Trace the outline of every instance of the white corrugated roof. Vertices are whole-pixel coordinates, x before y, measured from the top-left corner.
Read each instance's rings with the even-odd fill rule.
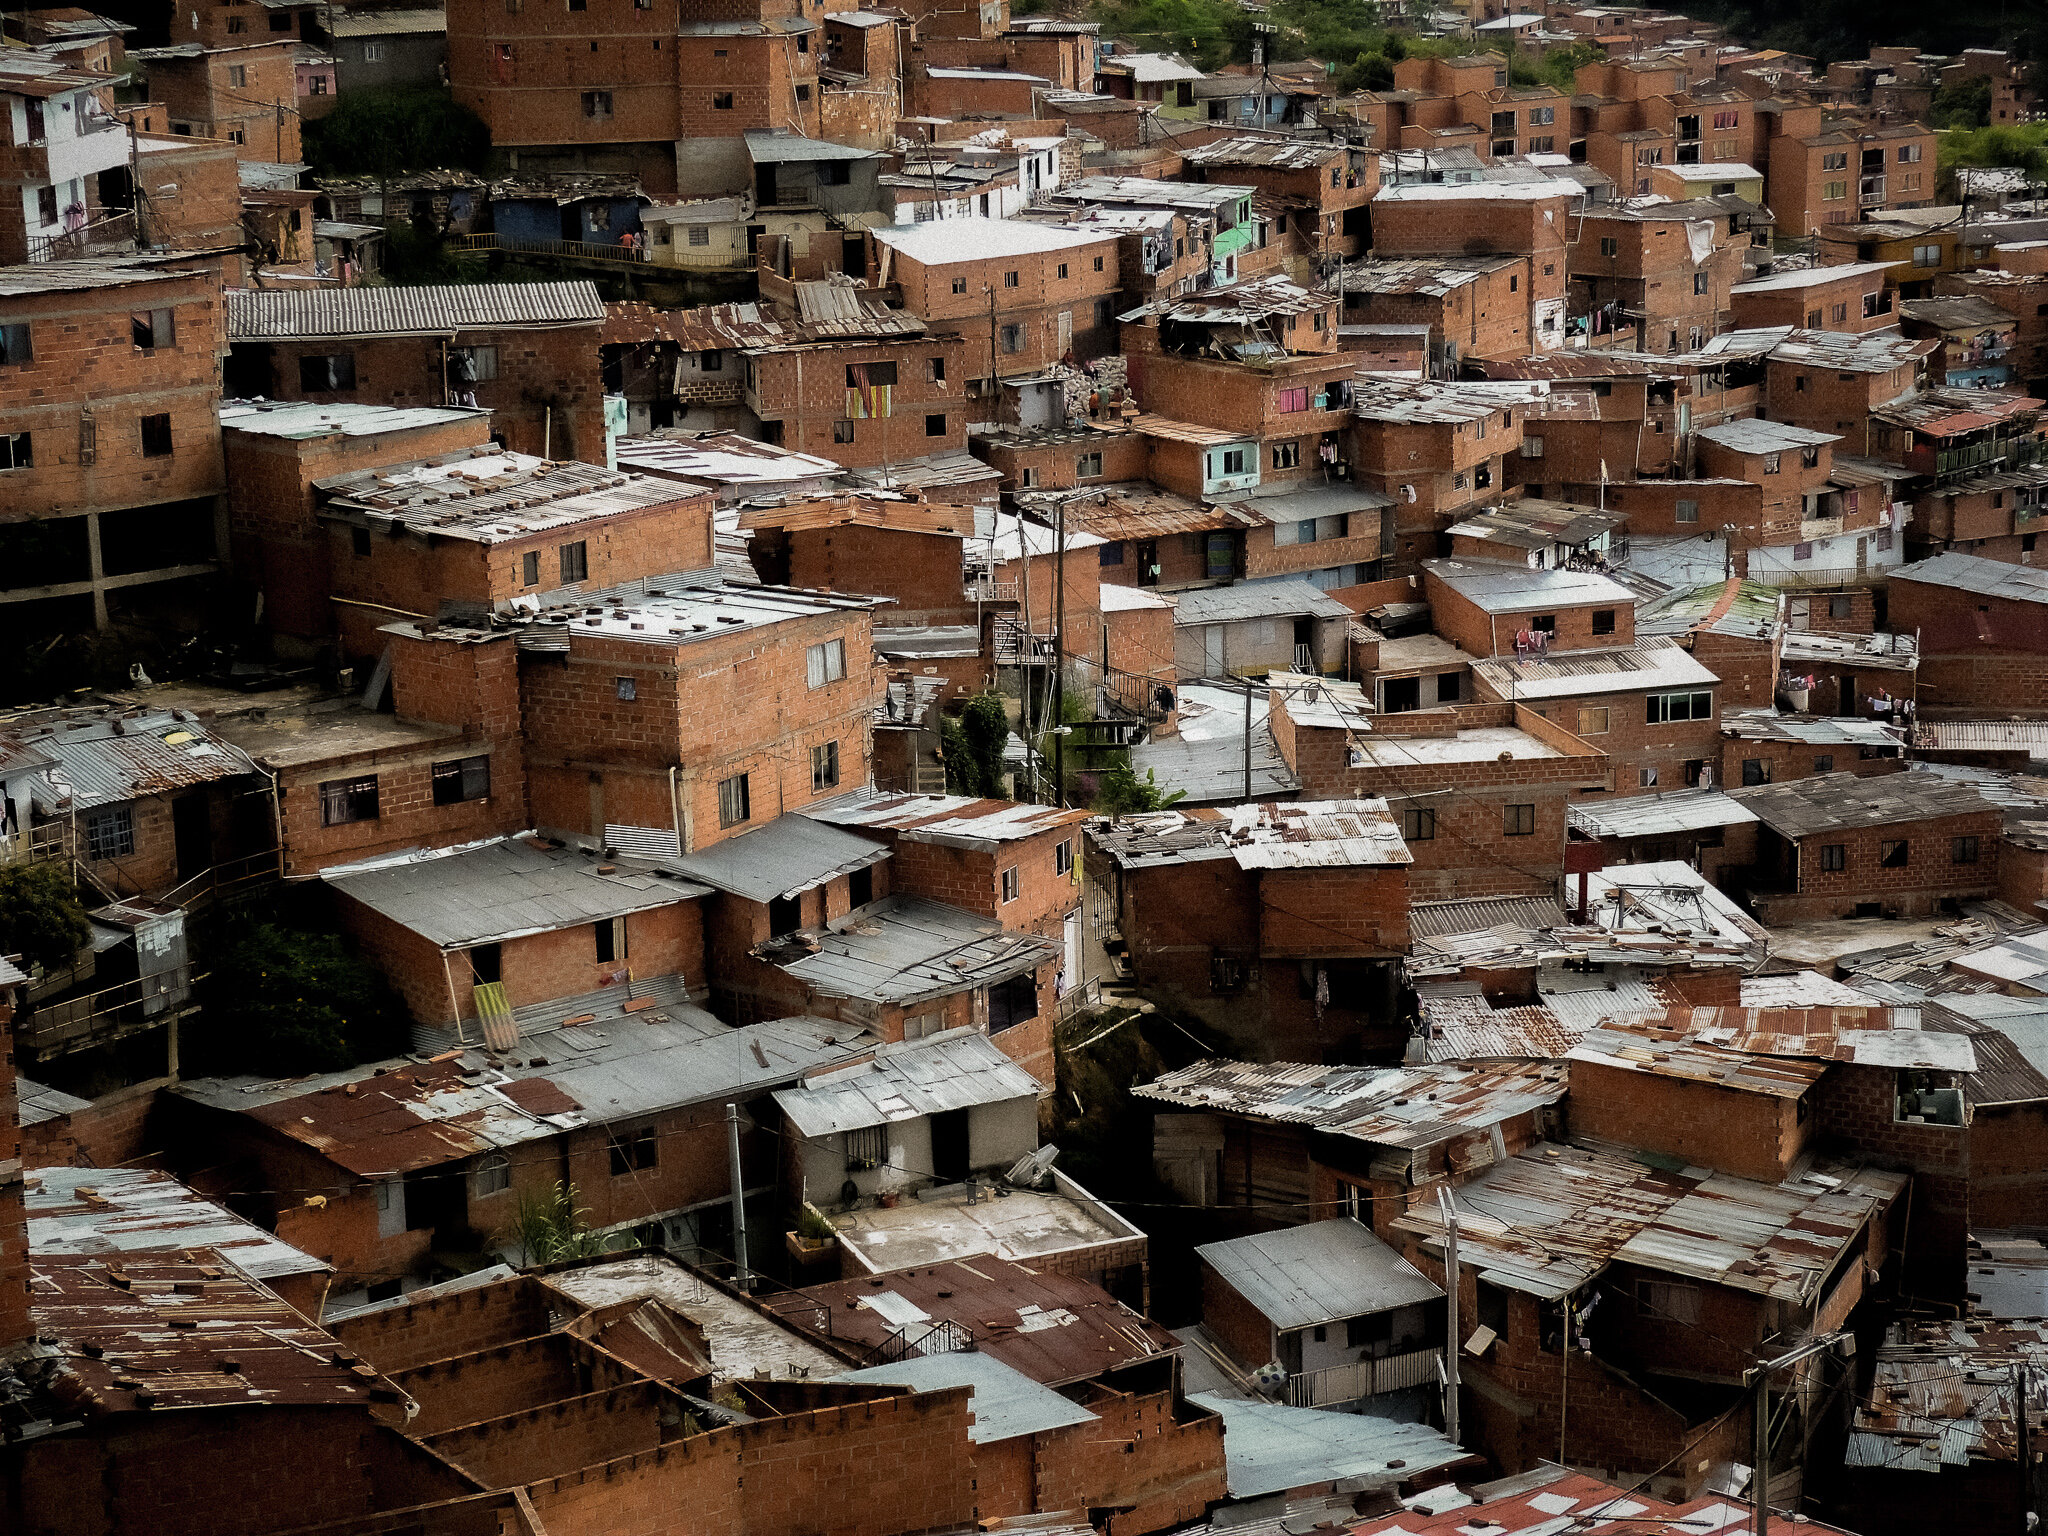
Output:
[[[597,325],[605,319],[605,308],[592,281],[535,283],[498,283],[424,287],[331,288],[298,290],[226,290],[229,339],[237,342],[437,334],[473,330]]]

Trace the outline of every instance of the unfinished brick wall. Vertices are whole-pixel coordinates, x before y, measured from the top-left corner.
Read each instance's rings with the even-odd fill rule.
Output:
[[[787,554],[786,575],[779,577],[787,585],[892,598],[895,604],[886,617],[890,626],[970,622],[974,609],[964,600],[961,535],[846,524],[828,528],[790,529],[784,537]]]
[[[681,1411],[682,1405],[673,1390],[651,1381],[550,1402],[424,1437],[425,1445],[491,1489],[518,1486],[536,1479],[562,1475],[614,1459],[655,1449],[663,1442],[662,1414]]]
[[[630,1388],[642,1379],[632,1368],[600,1348],[562,1331],[497,1345],[477,1353],[453,1355],[387,1375],[417,1402],[420,1411],[407,1423],[408,1434],[425,1440],[457,1426],[477,1423],[599,1390]]]
[[[0,370],[0,416],[10,434],[29,433],[33,472],[0,475],[0,523],[104,509],[136,507],[216,495],[224,485],[217,407],[224,325],[217,269],[205,264],[198,271],[158,273],[158,280],[78,289],[35,290],[0,298],[0,324],[29,326],[32,361]],[[138,348],[131,314],[171,310],[169,344]],[[142,448],[143,418],[169,415],[171,453],[146,457]],[[8,585],[37,585],[13,571]],[[43,581],[67,579],[49,571]]]
[[[549,1331],[557,1305],[552,1294],[532,1279],[521,1277],[365,1314],[340,1318],[326,1325],[331,1333],[385,1374],[410,1370],[430,1363],[536,1337]]]
[[[1915,917],[1935,911],[1944,900],[1966,900],[1990,895],[1996,889],[1998,863],[2003,846],[1999,813],[1989,807],[1985,811],[1886,826],[1854,828],[1808,834],[1796,844],[1796,892],[1788,894],[1762,889],[1752,899],[1757,916],[1768,924],[1848,916],[1867,903]],[[1761,858],[1782,883],[1786,843],[1774,834],[1760,835]],[[1902,867],[1883,867],[1884,844],[1905,841],[1907,863]],[[1827,845],[1844,846],[1844,867],[1838,870],[1823,869],[1821,848]],[[1974,862],[1958,862],[1956,839],[1975,838]]]
[[[1120,275],[1116,235],[1078,236],[1070,248],[975,260],[948,260],[929,265],[897,252],[892,256],[890,276],[902,289],[904,307],[936,327],[960,332],[966,344],[965,373],[971,379],[1041,371],[1059,360],[1067,348],[1081,361],[1116,351],[1115,318],[1098,313],[1098,300],[1113,304]],[[1016,350],[1002,350],[1002,326],[1017,326]],[[1061,317],[1065,317],[1067,339],[1063,344]]]
[[[965,447],[968,420],[976,414],[966,398],[967,344],[959,335],[948,334],[883,341],[781,349],[746,358],[747,403],[770,429],[775,441],[792,450],[822,456],[851,467],[878,466]],[[887,415],[868,416],[869,403],[859,397],[852,369],[893,366],[896,382],[889,388]]]
[[[426,730],[421,741],[342,754],[323,761],[279,766],[277,774],[286,875],[301,875],[382,852],[415,845],[444,846],[510,832],[526,825],[516,737],[495,742],[451,731],[443,736]],[[434,804],[433,765],[475,756],[491,757],[491,796],[442,806]],[[320,785],[334,780],[352,780],[373,776],[377,779],[379,815],[375,819],[324,826]]]
[[[169,1080],[158,1077],[96,1097],[88,1107],[22,1128],[22,1157],[25,1168],[58,1166],[111,1167],[135,1161],[153,1148],[155,1141],[149,1127],[158,1094]]]
[[[1815,1127],[1794,1099],[1575,1060],[1570,1065],[1572,1088],[1569,1110],[1572,1134],[1684,1158],[1686,1162],[1773,1184],[1783,1181],[1811,1143]]]
[[[1922,1297],[1958,1301],[1965,1286],[1965,1253],[1972,1220],[1972,1136],[1962,1127],[1907,1123],[1897,1116],[1901,1073],[1892,1068],[1838,1064],[1824,1081],[1816,1105],[1823,1147],[1851,1152],[1880,1167],[1911,1172],[1910,1223],[1904,1228],[1904,1285]]]
[[[1533,604],[1524,611],[1491,613],[1462,594],[1435,571],[1423,572],[1424,600],[1430,604],[1432,629],[1472,657],[1514,655],[1516,634],[1534,627],[1531,621],[1540,616],[1555,620],[1553,649],[1563,651],[1633,645],[1635,638],[1634,607],[1618,595],[1612,601],[1574,606]]]

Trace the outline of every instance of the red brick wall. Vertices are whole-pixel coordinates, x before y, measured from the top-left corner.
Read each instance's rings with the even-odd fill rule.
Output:
[[[1572,1133],[1686,1159],[1690,1163],[1769,1183],[1782,1182],[1812,1140],[1813,1124],[1797,1115],[1797,1101],[1582,1061],[1570,1063],[1572,1090],[1569,1106]]]
[[[620,1457],[654,1450],[663,1441],[661,1414],[680,1407],[671,1390],[650,1381],[549,1402],[425,1437],[425,1444],[491,1489],[516,1486],[538,1478],[565,1474]]]
[[[156,1079],[122,1088],[94,1099],[89,1107],[23,1129],[23,1162],[27,1168],[54,1166],[111,1167],[135,1161],[153,1148],[148,1126],[158,1093],[169,1079]]]
[[[1859,903],[1877,902],[1911,916],[1932,912],[1944,898],[1964,899],[1990,895],[1996,889],[1998,861],[2003,847],[1999,812],[1991,808],[1983,812],[1937,818],[1906,824],[1810,834],[1798,844],[1798,895],[1780,898],[1761,891],[1755,898],[1756,914],[1768,924],[1849,915]],[[1881,843],[1899,839],[1908,841],[1908,864],[1902,868],[1881,868]],[[1952,862],[1952,838],[1968,835],[1978,838],[1977,863],[1961,866]],[[1820,849],[1829,843],[1846,845],[1845,868],[1837,871],[1822,870]],[[1774,836],[1759,839],[1767,861],[1773,845],[1784,846]]]
[[[1633,606],[1619,597],[1611,603],[1578,607],[1551,606],[1510,613],[1489,614],[1461,594],[1432,571],[1424,571],[1424,591],[1434,631],[1473,657],[1513,655],[1516,632],[1529,628],[1532,617],[1547,613],[1556,620],[1554,650],[1571,650],[1632,645],[1635,639]],[[1593,618],[1597,612],[1612,619],[1612,633],[1603,635],[1594,633]]]
[[[28,324],[34,361],[0,370],[0,415],[10,431],[31,434],[33,471],[0,475],[0,523],[97,509],[134,507],[217,494],[224,482],[216,405],[224,327],[217,275],[209,268],[145,284],[83,291],[31,292],[0,299],[0,325]],[[172,308],[174,342],[145,352],[133,344],[131,311]],[[145,458],[141,452],[141,418],[168,412],[174,449],[169,456]],[[93,428],[93,463],[81,462],[81,412],[89,406]],[[30,585],[16,573],[10,585]]]
[[[782,445],[853,467],[870,467],[964,447],[971,410],[966,397],[967,345],[959,336],[945,335],[902,340],[772,352],[746,358],[748,401],[762,421],[780,424]],[[897,370],[888,417],[854,420],[846,371],[852,365],[893,362]],[[841,442],[835,429],[843,426],[852,439]]]
[[[413,845],[445,846],[517,830],[527,822],[520,788],[517,738],[497,742],[453,732],[423,744],[377,749],[277,771],[287,875],[307,875],[325,867]],[[432,765],[483,753],[490,756],[492,793],[488,798],[441,806],[433,804]],[[375,820],[322,826],[321,783],[373,775],[378,779],[379,815]]]
[[[410,1370],[429,1363],[539,1336],[550,1331],[551,1294],[530,1279],[518,1278],[376,1312],[338,1319],[326,1325],[332,1334],[386,1374]]]
[[[1640,481],[1605,488],[1604,499],[1608,509],[1626,512],[1631,533],[1668,535],[1719,535],[1723,526],[1733,522],[1742,532],[1737,535],[1737,573],[1742,572],[1747,546],[1759,536],[1763,521],[1763,493],[1756,485],[1731,478],[1723,480]],[[1686,499],[1697,504],[1697,521],[1685,523],[1676,522],[1677,501]]]
[[[1404,953],[1408,946],[1408,881],[1406,867],[1385,868],[1323,868],[1258,872],[1261,954],[1293,958],[1336,957]]]
[[[1079,359],[1116,351],[1115,321],[1098,327],[1095,301],[1115,298],[1119,280],[1117,238],[1108,234],[1064,250],[972,261],[950,261],[928,267],[899,253],[893,257],[891,276],[902,290],[904,307],[937,327],[959,331],[966,343],[966,377],[983,379],[991,374],[991,289],[995,296],[994,325],[1022,325],[1024,342],[1019,352],[997,354],[998,370],[1004,376],[1039,371],[1060,360],[1056,316],[1063,311],[1072,316],[1072,348]],[[1020,278],[1016,287],[1005,286],[1005,273],[1015,271]],[[965,281],[965,293],[953,293],[954,282]],[[1068,276],[1057,275],[1064,263]]]
[[[558,329],[465,331],[452,338],[406,338],[342,342],[328,340],[279,342],[268,346],[271,398],[329,403],[338,400],[407,407],[447,405],[449,389],[444,370],[448,347],[496,346],[499,376],[464,387],[491,413],[490,433],[516,452],[603,464],[607,458],[597,324]],[[345,352],[353,355],[357,385],[350,391],[308,393],[301,388],[299,359]],[[242,344],[244,352],[262,355],[252,344]]]
[[[1905,1232],[1905,1285],[1928,1299],[1959,1300],[1964,1287],[1966,1242],[1971,1219],[1970,1203],[1972,1138],[1963,1128],[1903,1123],[1896,1118],[1898,1074],[1890,1068],[1837,1065],[1823,1082],[1817,1106],[1823,1145],[1860,1155],[1878,1167],[1911,1171],[1910,1223]]]
[[[896,606],[885,615],[890,626],[964,621],[973,611],[964,600],[961,536],[849,524],[830,528],[791,530],[787,535],[788,585],[893,598]]]

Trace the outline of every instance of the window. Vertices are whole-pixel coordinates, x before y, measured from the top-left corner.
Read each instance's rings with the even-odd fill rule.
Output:
[[[486,1197],[510,1189],[512,1182],[512,1164],[505,1154],[493,1153],[476,1160],[472,1177],[472,1198]]]
[[[1411,842],[1434,840],[1436,833],[1436,813],[1434,809],[1411,809],[1402,811],[1402,835],[1406,841]]]
[[[947,418],[945,412],[927,414],[925,418],[925,429],[927,437],[936,438],[944,437],[947,432]]]
[[[1837,180],[1824,183],[1823,190],[1823,200],[1832,201],[1842,200],[1846,197],[1847,185],[1846,180]]]
[[[1060,279],[1066,279],[1069,274],[1069,267],[1067,263],[1059,263],[1057,269],[1057,277]]]
[[[1002,285],[1006,288],[1016,288],[1020,286],[1020,272],[1016,270],[1004,271]]]
[[[592,924],[595,960],[599,963],[613,963],[627,957],[627,939],[625,917],[611,917],[598,920]]]
[[[1298,440],[1274,444],[1272,451],[1272,467],[1276,470],[1292,469],[1300,465],[1300,444]]]
[[[522,584],[527,587],[537,586],[540,581],[540,563],[541,557],[539,551],[528,551],[522,555]]]
[[[1712,717],[1712,695],[1710,691],[1698,691],[1648,695],[1646,717],[1649,724],[1688,720],[1706,720]]]
[[[1852,606],[1852,599],[1845,595],[1833,595],[1828,598],[1828,616],[1832,619],[1847,619],[1851,616]]]
[[[1913,262],[1916,267],[1933,268],[1941,266],[1941,248],[1939,244],[1915,245],[1913,253]]]
[[[1022,352],[1024,348],[1024,327],[1019,324],[1002,325],[1000,332],[1000,343],[1001,351],[1006,354],[1014,354]]]
[[[98,861],[134,855],[135,846],[132,807],[122,805],[94,812],[86,818],[86,835],[88,860]]]
[[[1535,807],[1533,803],[1525,804],[1510,804],[1503,807],[1503,834],[1509,837],[1534,835],[1535,829]]]
[[[600,120],[609,120],[613,114],[613,102],[612,93],[607,90],[593,90],[581,93],[582,113],[587,119]]]
[[[1099,255],[1093,258],[1093,271],[1098,272],[1104,271],[1104,258]]]
[[[33,467],[31,434],[24,432],[14,433],[0,433],[0,471]]]
[[[131,316],[131,329],[134,347],[146,351],[173,345],[175,332],[173,311],[169,307],[133,312]]]
[[[1278,413],[1285,414],[1304,412],[1309,409],[1309,390],[1305,387],[1286,388],[1277,392],[1276,407]]]
[[[1614,258],[1618,256],[1619,250],[1619,240],[1615,237],[1602,237],[1599,242],[1599,253],[1602,258]]]
[[[559,578],[562,583],[571,583],[586,580],[588,576],[587,541],[577,541],[559,546]]]
[[[1659,769],[1654,766],[1639,768],[1639,788],[1653,788],[1659,784]]]
[[[841,680],[846,676],[845,643],[843,639],[835,639],[806,648],[807,686],[814,689]]]
[[[1909,862],[1909,843],[1907,839],[1881,840],[1879,867],[1890,869],[1907,867]]]
[[[1900,146],[1897,152],[1897,162],[1902,163],[1918,163],[1923,160],[1924,146],[1918,143]]]
[[[1223,450],[1219,457],[1222,464],[1222,473],[1226,475],[1240,475],[1246,472],[1246,453],[1243,449]]]
[[[441,806],[485,799],[490,794],[490,759],[488,755],[476,755],[433,764],[431,770],[432,797],[434,805]]]
[[[1812,468],[1818,467],[1820,451],[1817,446],[1802,447],[1801,454],[1801,467]]]
[[[1591,617],[1591,632],[1595,635],[1613,635],[1616,631],[1616,614],[1614,609],[1593,610]]]
[[[365,527],[357,526],[350,529],[352,556],[356,558],[368,558],[372,553],[370,531]]]
[[[1699,1324],[1702,1315],[1701,1292],[1698,1286],[1686,1283],[1637,1279],[1636,1296],[1640,1312],[1653,1319],[1667,1320],[1683,1324]]]
[[[1589,706],[1578,709],[1577,735],[1583,736],[1605,734],[1610,730],[1610,711],[1608,707],[1596,707]]]
[[[1098,567],[1110,567],[1121,566],[1124,562],[1124,546],[1122,542],[1106,542],[1098,548]]]
[[[846,1171],[862,1171],[886,1166],[889,1162],[888,1126],[884,1124],[853,1129],[843,1133]]]
[[[965,278],[956,278],[952,280],[951,292],[956,295],[961,295],[967,293],[967,283]]]
[[[353,389],[356,383],[353,353],[303,356],[299,359],[299,378],[302,392],[311,393]]]
[[[1544,457],[1544,438],[1540,435],[1525,435],[1521,447],[1521,457],[1525,459],[1540,459]]]
[[[1080,454],[1076,460],[1076,476],[1081,479],[1098,478],[1102,475],[1102,457],[1099,451]]]
[[[708,247],[710,240],[710,234],[709,225],[689,225],[686,244],[691,247]]]
[[[851,444],[854,440],[854,422],[849,418],[838,418],[833,423],[833,440],[835,444]]]
[[[1977,836],[1955,836],[1951,841],[1951,853],[1952,863],[1959,865],[1973,865],[1979,862],[1979,840]]]
[[[807,84],[798,84],[795,88],[795,97],[798,102],[808,102],[811,98],[811,87]]]
[[[227,69],[228,85],[232,88],[244,88],[247,84],[247,75],[246,66],[238,65],[230,65]]]
[[[1766,762],[1760,759],[1744,759],[1741,764],[1741,784],[1745,787],[1759,786],[1771,781]]]
[[[813,793],[820,793],[838,786],[840,781],[839,743],[835,740],[812,748],[810,754]]]
[[[55,225],[59,220],[59,208],[56,189],[50,185],[37,189],[38,220],[42,226]],[[32,134],[35,139],[40,140],[41,134],[34,134],[32,129]]]
[[[856,389],[865,386],[895,386],[898,381],[898,369],[895,361],[879,361],[861,365],[846,365],[846,389]],[[865,377],[860,372],[864,367]]]
[[[1820,868],[1826,872],[1840,872],[1846,870],[1846,845],[1842,844],[1822,845],[1820,850],[1821,858]]]
[[[26,323],[0,325],[0,366],[13,366],[24,365],[33,362],[32,334],[30,325]]]
[[[653,1169],[658,1165],[658,1134],[650,1127],[634,1132],[614,1136],[609,1144],[610,1170],[612,1177],[628,1176],[637,1171]],[[579,0],[571,0],[573,7]]]
[[[1834,768],[1834,758],[1832,754],[1816,754],[1812,760],[1812,770],[1815,774],[1832,772]]]
[[[1001,872],[1001,901],[1005,903],[1016,900],[1021,892],[1020,869],[1016,865]]]
[[[160,457],[170,455],[173,451],[171,417],[167,412],[143,416],[140,420],[140,431],[142,452],[145,457]]]
[[[713,92],[711,104],[713,109],[727,111],[732,110],[734,102],[733,92]]]
[[[1696,296],[1704,296],[1710,292],[1709,275],[1704,272],[1694,273],[1693,284],[1693,291]]]
[[[720,826],[727,827],[743,823],[750,819],[750,801],[747,774],[739,774],[721,781],[718,790]]]
[[[1780,472],[1781,462],[1781,455],[1775,452],[1763,454],[1762,472],[1766,474],[1776,474]]]
[[[1033,973],[1028,971],[988,989],[988,1027],[991,1034],[1028,1022],[1037,1016],[1038,1010],[1036,981]]]
[[[320,787],[322,826],[344,825],[379,819],[378,779],[375,775],[322,782]]]
[[[615,697],[622,702],[632,702],[637,700],[637,682],[632,676],[615,676]]]
[[[1831,317],[1834,323],[1839,324],[1846,322],[1848,311],[1847,301],[1832,305]]]

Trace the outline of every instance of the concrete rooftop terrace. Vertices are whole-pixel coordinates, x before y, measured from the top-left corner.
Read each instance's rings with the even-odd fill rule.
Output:
[[[1144,1234],[1057,1172],[1052,1193],[1016,1189],[1001,1198],[987,1191],[971,1204],[968,1185],[947,1185],[905,1200],[895,1208],[863,1209],[832,1218],[844,1251],[869,1272],[935,1264],[983,1253],[1018,1262],[1074,1250],[1128,1242],[1144,1243]]]

